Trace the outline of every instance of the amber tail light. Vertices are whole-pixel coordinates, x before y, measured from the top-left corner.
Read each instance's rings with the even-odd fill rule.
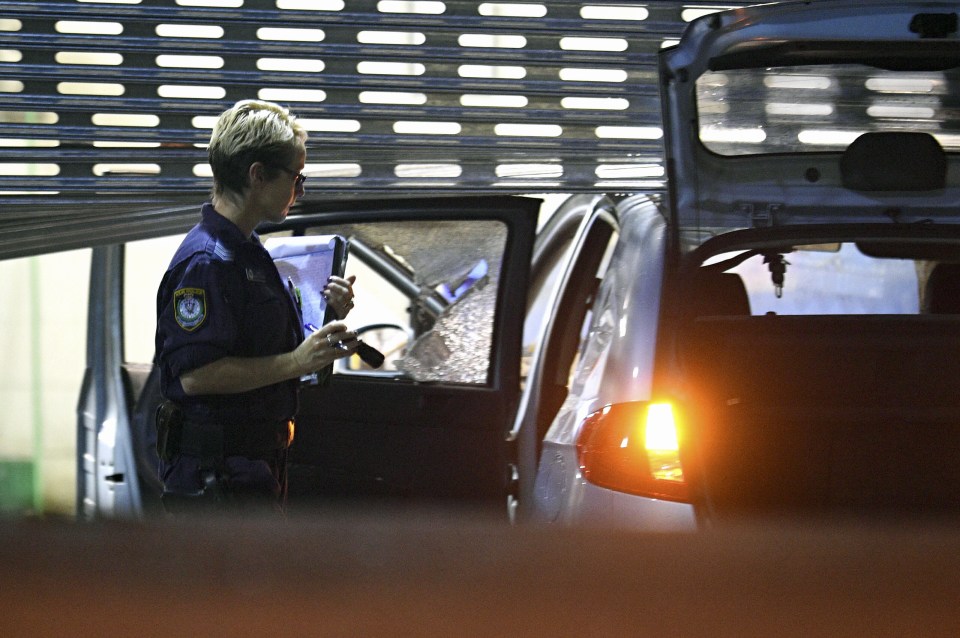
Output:
[[[683,444],[683,429],[678,408],[670,402],[631,402],[607,406],[586,418],[577,440],[577,449],[581,473],[587,481],[605,488],[643,496],[679,501],[689,501],[690,491],[683,468],[680,451]]]

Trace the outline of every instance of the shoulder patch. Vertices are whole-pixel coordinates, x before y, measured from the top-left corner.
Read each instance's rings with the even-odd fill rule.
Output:
[[[205,289],[195,288],[182,288],[175,291],[173,299],[175,318],[179,326],[189,332],[196,330],[203,322],[206,316]]]

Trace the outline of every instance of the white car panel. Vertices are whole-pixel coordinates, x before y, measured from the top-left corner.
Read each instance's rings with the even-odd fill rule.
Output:
[[[536,480],[534,515],[537,520],[573,524],[621,524],[651,530],[691,529],[696,516],[691,505],[629,495],[590,484],[580,475],[576,444],[584,418],[602,407],[613,403],[651,399],[653,370],[666,248],[666,220],[658,205],[646,197],[636,196],[618,202],[617,209],[621,227],[619,242],[594,302],[593,322],[581,349],[581,357],[572,380],[570,391],[546,435]]]

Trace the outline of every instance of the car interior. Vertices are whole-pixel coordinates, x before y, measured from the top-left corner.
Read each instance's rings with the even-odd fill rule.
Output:
[[[960,233],[957,225],[930,222],[909,224],[829,224],[734,231],[709,240],[690,253],[679,278],[690,292],[674,300],[676,358],[669,362],[671,391],[685,398],[689,446],[683,452],[694,495],[712,516],[814,512],[835,515],[904,513],[934,515],[955,512],[960,501],[960,432],[954,426],[960,416],[960,363]],[[864,191],[927,191],[944,185],[945,161],[938,143],[927,134],[866,134],[842,158],[846,187]],[[915,156],[917,170],[894,170],[898,157]]]

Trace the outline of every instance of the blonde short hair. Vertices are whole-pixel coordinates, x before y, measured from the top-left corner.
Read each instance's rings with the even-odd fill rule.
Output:
[[[255,162],[262,162],[272,171],[277,172],[276,166],[287,166],[304,147],[307,137],[306,132],[289,110],[275,103],[256,100],[244,100],[237,103],[220,115],[213,128],[208,149],[208,158],[213,173],[215,193],[220,194],[226,191],[241,193],[248,185],[248,168]]]

